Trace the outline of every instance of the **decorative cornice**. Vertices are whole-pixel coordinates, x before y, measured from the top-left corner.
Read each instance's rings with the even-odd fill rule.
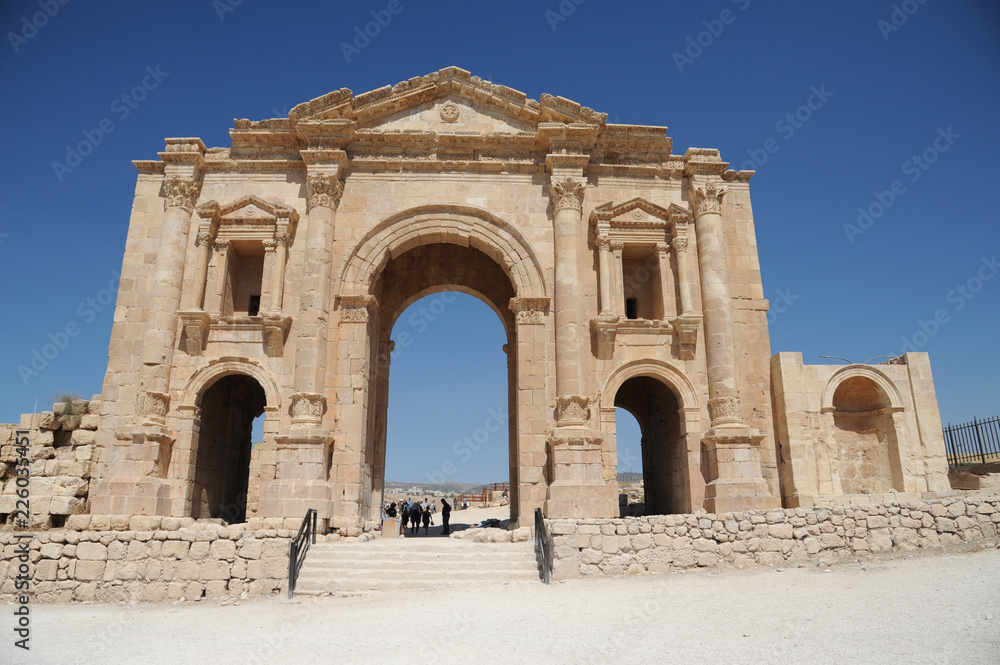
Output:
[[[307,179],[309,208],[317,207],[325,207],[333,210],[337,209],[343,193],[343,184],[336,175],[318,172],[308,173]]]
[[[564,209],[570,209],[581,211],[586,183],[569,177],[560,181],[556,181],[551,184],[549,190],[549,195],[554,207],[555,212]]]
[[[375,311],[378,305],[376,298],[372,295],[345,295],[339,297],[339,305],[341,322],[366,322],[370,319],[370,314]]]

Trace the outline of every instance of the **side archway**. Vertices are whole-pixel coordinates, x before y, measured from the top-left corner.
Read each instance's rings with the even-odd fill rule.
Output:
[[[601,420],[608,457],[618,460],[616,407],[624,409],[633,415],[639,423],[641,432],[641,450],[644,498],[642,503],[622,507],[625,514],[657,514],[689,512],[702,506],[704,498],[704,483],[698,471],[700,456],[700,408],[696,392],[688,379],[677,369],[665,362],[650,359],[631,362],[617,369],[607,380],[601,395]]]
[[[277,382],[269,370],[248,358],[224,357],[212,361],[191,376],[179,395],[175,418],[177,435],[173,453],[178,462],[170,468],[168,477],[173,481],[174,515],[199,518],[220,517],[231,523],[241,522],[256,514],[268,474],[261,473],[260,451],[274,448],[282,400]],[[259,450],[255,449],[251,437],[254,418],[264,413],[264,439]],[[249,482],[252,477],[260,482]]]

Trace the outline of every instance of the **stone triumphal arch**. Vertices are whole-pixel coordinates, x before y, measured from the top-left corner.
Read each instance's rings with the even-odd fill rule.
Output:
[[[198,138],[170,138],[156,160],[135,161],[138,175],[102,398],[97,444],[102,450],[90,489],[91,513],[248,518],[301,516],[314,507],[325,524],[353,535],[376,521],[384,477],[390,333],[398,315],[417,298],[442,290],[465,291],[491,306],[502,322],[507,336],[512,518],[523,521],[538,506],[551,518],[619,516],[614,416],[617,406],[631,411],[642,425],[646,512],[730,511],[844,501],[857,491],[927,494],[948,488],[940,423],[926,354],[907,354],[877,369],[855,367],[847,378],[786,353],[771,356],[749,190],[751,171],[734,171],[714,149],[691,148],[677,155],[664,127],[607,123],[607,116],[562,97],[544,95],[538,100],[453,67],[358,95],[344,88],[297,106],[284,118],[236,121],[229,148],[208,148]],[[262,447],[248,448],[249,422],[264,414]],[[874,451],[867,466],[850,462],[857,451]]]

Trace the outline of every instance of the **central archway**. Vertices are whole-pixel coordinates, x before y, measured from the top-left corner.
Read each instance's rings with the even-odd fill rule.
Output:
[[[507,341],[510,516],[513,523],[544,502],[544,432],[518,427],[527,403],[532,419],[541,416],[544,408],[544,362],[531,369],[518,364],[519,348],[524,344],[530,353],[544,352],[544,324],[548,301],[542,270],[534,251],[516,228],[487,211],[467,205],[437,205],[415,208],[392,216],[374,227],[354,247],[335,286],[342,303],[363,302],[368,313],[352,320],[365,323],[363,334],[360,327],[340,325],[341,368],[360,368],[364,376],[339,373],[337,386],[365,386],[362,394],[355,389],[338,393],[338,425],[346,430],[344,448],[358,447],[361,468],[357,498],[346,497],[344,510],[354,501],[362,522],[377,522],[384,484],[389,365],[393,344],[389,336],[399,315],[417,299],[443,291],[456,291],[474,296],[492,308],[502,322]],[[347,466],[330,469],[333,480],[352,476]],[[360,366],[351,359],[364,360]]]

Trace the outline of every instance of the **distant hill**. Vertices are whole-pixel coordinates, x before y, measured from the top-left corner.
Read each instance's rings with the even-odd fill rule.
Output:
[[[440,492],[446,494],[476,493],[482,490],[483,484],[455,483],[414,483],[390,481],[385,481],[385,491],[397,494],[428,494],[432,492]]]

